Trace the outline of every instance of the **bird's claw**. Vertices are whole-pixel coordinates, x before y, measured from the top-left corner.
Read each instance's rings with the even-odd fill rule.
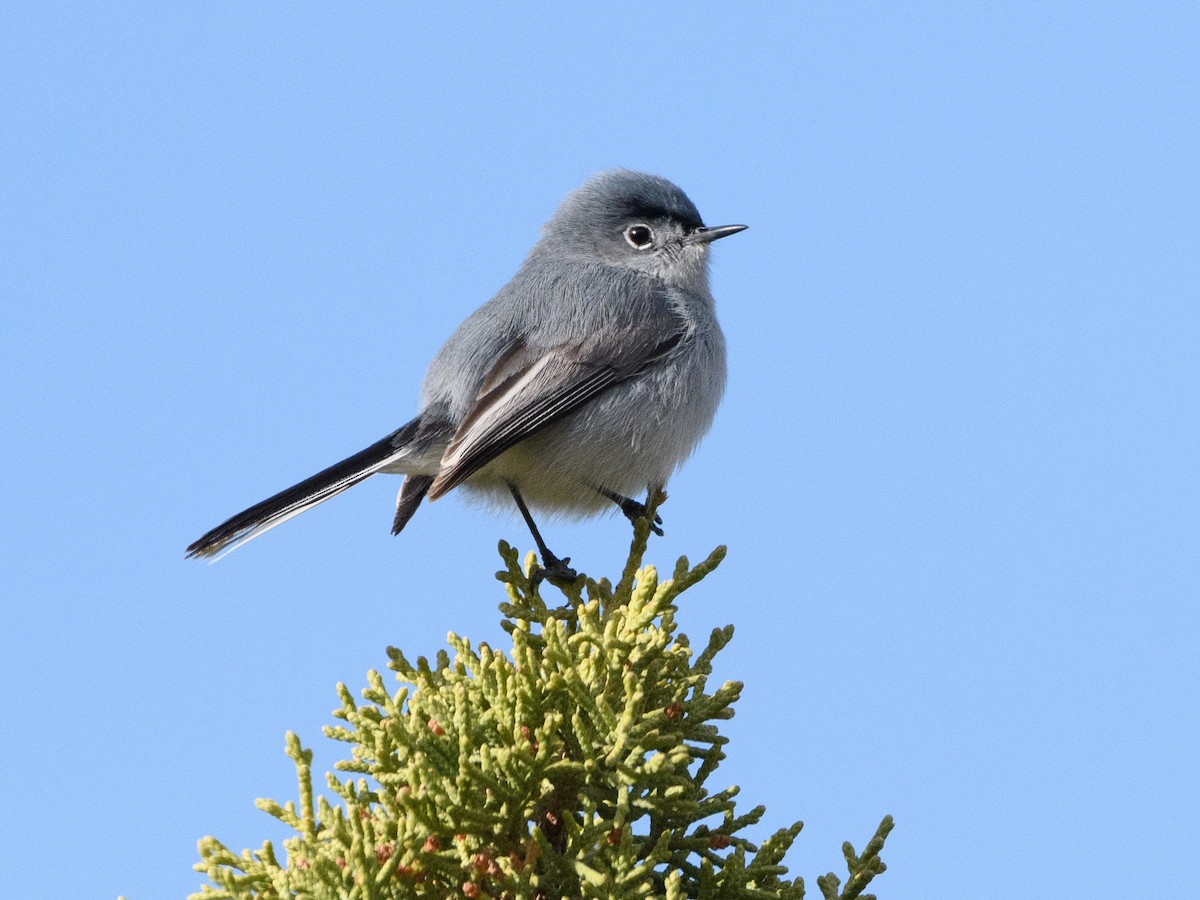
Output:
[[[626,498],[620,502],[619,506],[624,515],[634,524],[640,519],[648,518],[646,505],[633,499]],[[661,527],[662,519],[660,515],[656,515],[650,523],[650,530],[659,536],[663,536],[664,532]]]
[[[560,559],[549,553],[544,553],[542,564],[535,569],[531,579],[532,586],[536,588],[544,578],[553,584],[572,583],[578,578],[577,572],[569,566],[570,557]]]

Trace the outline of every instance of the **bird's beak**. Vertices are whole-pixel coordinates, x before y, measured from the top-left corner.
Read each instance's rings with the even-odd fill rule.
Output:
[[[727,236],[735,234],[744,230],[749,226],[738,224],[714,227],[706,227],[702,226],[688,236],[687,242],[706,244]]]

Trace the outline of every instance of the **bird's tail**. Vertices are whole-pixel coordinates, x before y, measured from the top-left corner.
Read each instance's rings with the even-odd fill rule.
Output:
[[[399,460],[410,452],[412,439],[419,427],[419,417],[372,445],[295,485],[241,512],[206,533],[187,547],[186,557],[218,558],[289,519],[335,496]]]

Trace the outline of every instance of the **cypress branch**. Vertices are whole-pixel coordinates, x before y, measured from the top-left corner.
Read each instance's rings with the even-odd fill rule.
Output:
[[[766,814],[762,806],[738,814],[735,787],[710,793],[705,784],[726,754],[716,723],[731,716],[742,686],[734,681],[709,689],[713,659],[732,639],[733,626],[714,630],[699,655],[675,626],[676,598],[717,568],[725,553],[723,546],[695,567],[682,557],[666,582],[643,560],[649,533],[648,520],[638,521],[627,565],[616,585],[583,577],[559,589],[567,603],[559,608],[546,605],[529,555],[521,566],[516,549],[500,543],[506,599],[500,606],[512,648],[502,651],[450,633],[449,650],[411,662],[399,648],[388,648],[388,665],[401,685],[390,690],[379,672],[370,671],[358,702],[344,683],[337,686],[340,707],[323,733],[351,750],[325,778],[334,800],[314,796],[311,752],[289,731],[285,749],[297,769],[299,804],[260,800],[258,806],[293,830],[282,861],[269,841],[256,852],[235,853],[211,836],[200,840],[198,870],[210,880],[190,900],[482,897],[535,898],[803,898],[803,879],[788,880],[782,860],[803,826],[797,821],[756,846],[743,834]],[[887,817],[860,857],[848,842],[843,849],[849,875],[845,888],[833,873],[817,878],[824,900],[853,900],[886,868],[878,855],[893,822]]]

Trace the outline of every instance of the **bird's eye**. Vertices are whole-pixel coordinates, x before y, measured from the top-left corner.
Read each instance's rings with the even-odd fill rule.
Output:
[[[654,236],[652,230],[647,226],[643,224],[636,224],[628,227],[624,233],[625,238],[632,247],[639,250],[648,248],[653,242]]]

